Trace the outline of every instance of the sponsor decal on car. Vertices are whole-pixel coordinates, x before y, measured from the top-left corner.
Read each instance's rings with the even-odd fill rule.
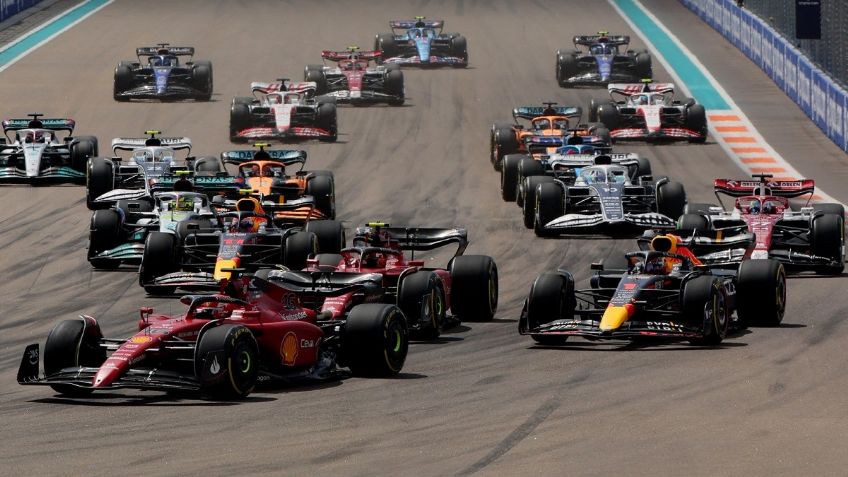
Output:
[[[292,366],[295,362],[299,351],[298,340],[294,332],[287,332],[281,343],[280,350],[283,365]]]

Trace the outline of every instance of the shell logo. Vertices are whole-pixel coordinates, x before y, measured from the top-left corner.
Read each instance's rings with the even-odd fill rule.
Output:
[[[130,339],[130,343],[139,344],[147,343],[153,340],[150,336],[135,336]]]
[[[283,359],[283,365],[294,365],[299,349],[297,337],[294,332],[287,332],[281,343],[280,352]]]

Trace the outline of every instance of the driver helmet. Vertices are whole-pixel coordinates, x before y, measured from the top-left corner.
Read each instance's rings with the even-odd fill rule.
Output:
[[[33,131],[28,133],[25,139],[25,142],[30,143],[37,143],[44,142],[44,135],[42,131]]]
[[[176,191],[190,192],[193,191],[193,183],[185,177],[181,177],[176,181],[174,182],[173,186],[173,190]]]
[[[269,104],[280,104],[282,101],[281,95],[277,94],[271,94],[267,96],[267,100]]]
[[[603,170],[599,170],[595,169],[588,172],[589,182],[592,183],[602,183],[606,181],[606,176]]]
[[[259,177],[261,172],[260,169],[259,165],[255,164],[254,163],[251,167],[250,172],[251,177]]]
[[[752,214],[759,214],[761,210],[761,205],[759,200],[754,200],[749,206],[749,213]]]
[[[774,204],[770,201],[766,201],[763,205],[762,209],[762,213],[765,214],[773,214],[776,212],[776,208]]]
[[[648,103],[648,99],[647,95],[641,94],[634,96],[633,100],[634,104],[639,105],[647,105]]]

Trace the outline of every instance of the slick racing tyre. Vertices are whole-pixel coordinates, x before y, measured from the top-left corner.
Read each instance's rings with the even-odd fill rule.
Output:
[[[389,104],[395,106],[400,106],[404,104],[405,100],[404,78],[403,73],[400,69],[388,69],[384,78],[384,90],[386,94],[392,95],[393,98],[389,101]]]
[[[685,124],[687,129],[694,131],[700,134],[699,137],[690,139],[689,142],[696,143],[704,143],[706,140],[708,132],[707,121],[705,110],[703,106],[699,104],[696,104],[686,108],[686,115]]]
[[[488,256],[467,255],[454,258],[449,265],[449,270],[451,277],[450,304],[452,314],[458,317],[462,321],[488,321],[492,320],[497,310],[498,302],[498,271],[494,260]]]
[[[518,166],[517,183],[518,185],[515,198],[517,206],[522,207],[524,203],[524,199],[526,191],[525,188],[526,179],[530,177],[541,176],[545,175],[545,169],[542,163],[525,154],[519,162]]]
[[[527,302],[526,318],[526,331],[532,331],[547,323],[558,320],[572,320],[576,303],[573,280],[570,275],[564,276],[556,273],[544,273],[534,281]],[[538,343],[544,345],[557,345],[566,343],[567,335],[542,335],[531,336]]]
[[[305,194],[313,197],[315,201],[315,207],[328,219],[334,219],[336,214],[335,206],[334,183],[334,179],[332,175],[322,175],[318,176],[314,175],[308,179],[305,190]]]
[[[617,107],[613,104],[601,104],[598,108],[598,118],[604,125],[607,129],[611,131],[617,128],[619,123],[619,115]]]
[[[319,128],[330,132],[331,136],[322,136],[318,139],[323,142],[335,142],[337,139],[337,112],[336,105],[332,103],[321,103],[318,107],[316,122],[316,126]]]
[[[408,352],[409,338],[406,320],[402,311],[395,305],[369,303],[354,306],[347,317],[342,338],[342,363],[347,365],[355,376],[387,377],[397,375],[402,369]]]
[[[195,99],[204,101],[208,101],[211,99],[213,91],[213,71],[211,62],[207,61],[196,61],[191,69],[192,83],[193,87],[198,91],[198,95]]]
[[[657,189],[657,212],[661,214],[665,215],[673,220],[677,220],[683,214],[686,203],[686,195],[685,190],[682,184],[675,182],[666,182],[659,185]]]
[[[611,104],[611,101],[609,97],[606,98],[594,98],[590,99],[590,104],[588,114],[588,121],[591,123],[599,122],[598,115],[598,110],[601,104]]]
[[[248,104],[234,103],[231,107],[229,129],[231,142],[242,143],[247,142],[246,138],[239,137],[238,133],[248,128],[252,127],[252,119],[250,109]]]
[[[650,54],[646,51],[641,51],[637,53],[635,60],[635,72],[637,76],[641,79],[652,79],[652,60]]]
[[[129,98],[121,96],[121,93],[123,93],[131,88],[133,83],[133,73],[131,67],[122,63],[116,67],[114,75],[113,92],[113,98],[117,101],[128,101]]]
[[[490,159],[495,170],[500,171],[502,167],[502,162],[506,155],[517,153],[519,149],[519,145],[513,125],[509,123],[497,123],[492,126],[492,130],[490,138],[490,146],[491,154]]]
[[[85,173],[88,160],[98,155],[98,141],[96,137],[92,136],[77,136],[70,146],[70,163],[72,168],[80,172]]]
[[[813,255],[830,258],[835,265],[829,266],[823,266],[816,270],[818,274],[837,275],[842,273],[844,269],[844,259],[843,255],[844,241],[844,215],[826,214],[816,216],[812,219],[811,234],[811,243]]]
[[[177,271],[175,238],[173,234],[154,231],[147,236],[139,270],[139,281],[147,293],[153,295],[164,295],[174,293],[176,287],[153,285],[154,281],[158,277]]]
[[[406,317],[411,339],[422,340],[433,340],[439,337],[441,327],[444,322],[446,313],[446,304],[444,291],[439,277],[436,273],[428,271],[419,271],[404,276],[398,286],[398,293],[397,304]]]
[[[314,221],[310,221],[306,224],[305,231],[308,233],[313,233],[316,237],[318,246],[317,251],[322,254],[331,253],[339,253],[345,246],[345,231],[342,222],[334,220],[318,220]]]
[[[121,236],[121,219],[118,212],[111,209],[95,211],[91,219],[91,228],[89,236],[89,246],[88,255],[90,264],[96,269],[114,269],[120,267],[121,261],[113,259],[96,258],[97,254],[116,247],[119,243]]]
[[[501,172],[501,193],[503,201],[511,202],[515,201],[518,187],[518,165],[520,161],[528,156],[521,154],[510,154],[503,157]]]
[[[107,159],[94,157],[88,161],[86,179],[86,203],[88,208],[92,210],[108,208],[110,204],[105,202],[100,203],[94,201],[102,195],[114,189],[114,174],[112,162]]]
[[[556,232],[545,229],[544,226],[553,220],[558,218],[564,215],[564,198],[565,196],[563,188],[554,182],[548,182],[539,184],[534,209],[533,228],[536,235],[540,237],[555,235]]]
[[[378,34],[375,38],[374,50],[380,50],[382,53],[377,63],[381,63],[387,59],[392,57],[397,56],[397,49],[395,44],[394,35],[390,33],[385,34]]]
[[[45,375],[49,376],[66,368],[87,367],[99,367],[106,359],[105,349],[100,347],[99,340],[103,338],[99,326],[86,328],[82,319],[77,320],[65,320],[56,325],[48,335],[44,350],[44,367]],[[50,387],[60,394],[71,396],[85,396],[93,391],[89,388],[82,388],[67,384],[51,384]]]
[[[577,58],[572,52],[567,51],[557,54],[556,69],[556,76],[558,83],[561,87],[570,87],[568,79],[576,75],[578,71],[578,63]]]
[[[676,230],[680,236],[686,238],[695,235],[702,236],[706,234],[711,230],[708,218],[703,215],[690,213],[681,215],[677,221]]]
[[[255,386],[258,379],[259,365],[259,351],[256,339],[247,327],[233,324],[224,324],[209,329],[200,336],[195,352],[195,373],[201,383],[201,392],[210,397],[223,400],[242,399],[249,395]]]
[[[525,227],[533,230],[535,221],[535,210],[537,203],[537,197],[538,187],[542,184],[552,184],[556,182],[555,178],[548,176],[532,176],[524,179],[521,188],[523,200],[521,203],[522,213],[522,221]]]
[[[318,239],[315,233],[309,232],[296,232],[286,238],[282,252],[283,256],[283,265],[293,270],[303,270],[306,266],[306,260],[311,256],[315,255],[319,250]]]
[[[304,71],[304,81],[309,82],[316,82],[316,88],[315,95],[323,95],[329,92],[327,80],[322,65],[308,65]]]
[[[786,276],[784,268],[779,262],[769,259],[758,259],[754,260],[745,260],[740,264],[737,275],[736,292],[737,315],[741,326],[779,326],[784,316],[786,304]]]
[[[700,276],[685,283],[682,297],[683,317],[691,325],[702,328],[703,332],[701,337],[689,341],[693,344],[703,346],[714,346],[720,344],[727,334],[730,314],[726,300],[719,281],[711,276]]]
[[[467,40],[464,36],[458,35],[451,38],[450,47],[452,56],[462,58],[465,62],[462,64],[456,64],[452,66],[459,68],[467,67],[468,61]]]

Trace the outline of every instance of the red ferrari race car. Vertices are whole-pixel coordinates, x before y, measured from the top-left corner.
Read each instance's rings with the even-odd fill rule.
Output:
[[[705,262],[732,259],[737,263],[745,258],[778,260],[790,271],[811,271],[821,274],[841,274],[844,268],[845,239],[844,234],[844,206],[836,203],[823,203],[809,204],[815,189],[815,182],[809,179],[793,180],[773,180],[770,174],[753,175],[755,180],[745,179],[741,180],[717,179],[714,184],[715,193],[721,205],[689,203],[678,223],[679,234],[706,236],[718,234],[724,237],[724,245],[735,237],[753,233],[756,239],[755,247],[751,250],[741,249],[716,251],[712,241],[701,243],[696,240],[692,250]],[[790,205],[789,199],[806,196],[808,201],[795,211]],[[732,210],[726,210],[720,196],[727,195],[735,198]]]
[[[60,394],[81,397],[96,391],[132,388],[147,390],[199,392],[216,399],[245,398],[258,382],[304,378],[325,379],[339,375],[340,367],[347,367],[356,376],[394,376],[402,370],[408,350],[408,333],[403,313],[394,305],[372,303],[358,304],[343,311],[342,320],[308,306],[315,297],[329,297],[350,294],[368,295],[375,286],[366,281],[354,282],[335,288],[310,290],[308,297],[298,294],[298,289],[269,278],[269,270],[252,277],[242,277],[231,285],[240,283],[242,288],[231,287],[239,298],[223,295],[186,295],[181,300],[189,309],[178,315],[153,314],[153,308],[141,308],[137,334],[125,339],[103,338],[98,322],[89,316],[61,322],[51,330],[44,347],[44,375],[39,372],[40,350],[38,344],[29,345],[24,352],[17,378],[22,385],[49,385]]]
[[[372,222],[365,227],[357,228],[352,247],[341,250],[338,254],[319,254],[313,259],[307,261],[307,272],[330,271],[337,277],[353,277],[376,274],[380,277],[384,302],[397,304],[404,312],[412,335],[417,339],[436,339],[442,329],[466,320],[489,321],[495,316],[498,300],[498,278],[496,265],[492,257],[480,255],[462,255],[468,244],[466,229],[401,227],[390,227],[386,223]],[[424,259],[415,260],[415,252],[431,251],[454,243],[458,247],[446,268],[426,268]],[[323,310],[331,310],[345,305],[344,300],[352,297],[341,297],[326,300]]]
[[[695,143],[705,143],[708,132],[708,125],[704,107],[691,98],[684,101],[674,100],[674,83],[651,83],[651,80],[643,80],[642,84],[609,84],[608,89],[611,99],[592,100],[589,113],[589,121],[601,121],[608,128],[612,141],[633,140],[656,141],[666,141],[683,140]]]

